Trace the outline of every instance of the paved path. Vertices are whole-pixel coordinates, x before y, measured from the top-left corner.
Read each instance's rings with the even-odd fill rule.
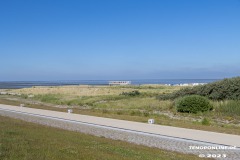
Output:
[[[115,139],[125,140],[130,142],[142,144],[151,143],[147,146],[152,146],[160,148],[183,152],[186,153],[191,153],[195,154],[204,153],[205,157],[211,150],[205,151],[189,151],[189,146],[195,145],[206,146],[204,145],[211,146],[217,145],[232,146],[236,146],[238,150],[224,151],[217,150],[211,153],[220,153],[222,154],[229,153],[232,157],[228,159],[240,159],[240,136],[227,134],[204,131],[188,129],[166,126],[151,124],[120,120],[76,114],[37,109],[16,106],[4,105],[0,105],[0,115],[5,115],[9,116],[8,112],[9,113],[14,113],[16,117],[19,115],[24,115],[21,117],[26,117],[26,115],[33,117],[40,117],[43,119],[51,119],[52,121],[44,124],[58,127],[58,126],[62,125],[61,129],[62,128],[68,129],[69,124],[64,124],[56,123],[56,120],[61,121],[73,123],[79,123],[72,126],[73,130],[78,130],[78,131],[92,134],[93,131],[95,135],[103,136]],[[105,131],[95,130],[96,127],[100,128]],[[120,138],[116,138],[115,134],[120,135]],[[86,126],[91,126],[90,132],[88,127],[86,130]],[[40,118],[38,121],[42,121]]]

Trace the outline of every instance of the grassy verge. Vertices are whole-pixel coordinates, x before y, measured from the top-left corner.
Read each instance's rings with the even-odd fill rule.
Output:
[[[176,160],[174,159],[183,160],[196,160],[201,158],[191,155],[187,155],[148,147],[131,144],[124,142],[111,140],[99,137],[92,136],[70,131],[63,130],[40,125],[0,116],[0,159],[4,160],[19,159],[34,159],[43,160],[41,159],[62,160],[60,159],[69,160],[82,159],[86,160],[101,159],[110,160],[114,159],[119,160],[131,160],[139,159],[150,160],[154,159],[165,160]]]
[[[188,117],[194,116],[191,118],[202,117],[199,121],[192,121],[186,118],[187,119],[173,119],[166,115],[156,114],[152,114],[148,112],[141,112],[137,110],[132,110],[130,113],[129,110],[123,111],[125,110],[108,110],[103,108],[99,109],[84,109],[77,107],[72,109],[75,114],[81,114],[102,117],[111,118],[125,120],[133,121],[142,122],[146,123],[149,118],[154,118],[156,123],[157,124],[171,126],[186,128],[202,130],[217,132],[224,133],[240,135],[240,127],[235,126],[230,124],[220,124],[214,123],[212,119],[207,117],[213,117],[212,113],[211,112],[207,113],[203,113],[195,115],[191,114],[191,115],[184,113],[176,113],[176,117],[178,114],[183,117]],[[67,108],[61,108],[50,106],[43,105],[39,104],[26,104],[26,107],[43,109],[64,112],[68,111],[67,110]],[[19,106],[22,103],[17,101],[12,101],[0,98],[0,104],[4,104],[15,105]],[[210,122],[206,123],[206,120]]]

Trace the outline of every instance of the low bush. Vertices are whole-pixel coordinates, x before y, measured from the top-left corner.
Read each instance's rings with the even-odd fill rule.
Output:
[[[145,111],[144,110],[143,114],[146,118],[147,117],[151,114],[149,112]]]
[[[27,99],[28,97],[28,95],[24,94],[23,95],[22,93],[20,97],[24,99]]]
[[[118,115],[122,115],[123,113],[123,111],[119,110],[115,113]]]
[[[104,109],[102,109],[102,113],[104,114],[110,112],[108,110]]]
[[[189,95],[191,96],[186,96],[181,98],[177,100],[175,104],[178,112],[182,112],[193,113],[203,112],[208,111],[213,109],[212,105],[211,105],[209,100],[207,98],[197,95]]]
[[[133,90],[135,91],[127,92],[123,92],[119,95],[132,96],[136,96],[140,95],[140,92],[137,90]]]
[[[141,116],[142,114],[139,110],[135,110],[137,111],[132,110],[130,113],[131,116]]]
[[[201,125],[205,125],[209,126],[210,125],[210,121],[206,118],[204,118],[201,123],[203,124]]]

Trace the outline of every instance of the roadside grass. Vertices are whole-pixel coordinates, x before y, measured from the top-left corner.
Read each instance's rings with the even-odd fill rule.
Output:
[[[194,160],[201,159],[196,156],[167,151],[155,148],[152,148],[120,141],[113,140],[84,134],[76,132],[53,128],[10,118],[6,117],[0,116],[0,159],[3,160],[26,159],[33,159],[42,160],[46,159],[57,160],[71,160],[80,159],[89,160],[98,159],[113,160],[111,159],[120,160],[134,160],[138,159],[149,160],[176,160],[174,159],[183,160]]]
[[[224,133],[240,135],[240,127],[230,124],[225,123],[223,124],[219,124],[214,122],[214,119],[211,112],[201,113],[194,115],[196,114],[180,113],[175,113],[175,115],[173,116],[179,117],[177,116],[186,117],[183,119],[174,119],[166,115],[162,114],[158,114],[146,111],[132,110],[112,110],[101,108],[103,109],[84,109],[79,107],[75,107],[62,108],[51,106],[47,106],[43,104],[32,104],[26,103],[26,107],[41,109],[57,111],[63,112],[67,112],[67,108],[73,108],[73,113],[76,114],[80,114],[94,116],[109,118],[124,120],[134,121],[138,122],[147,123],[147,120],[151,118],[155,119],[155,123],[161,125],[171,126],[185,128],[202,130],[209,131]],[[0,104],[6,104],[19,106],[22,103],[18,101],[13,101],[0,98]],[[208,121],[211,121],[211,124],[207,125],[205,125],[205,121],[203,124],[202,122],[205,117],[206,117]],[[191,118],[196,118],[199,120],[193,121],[188,119]]]

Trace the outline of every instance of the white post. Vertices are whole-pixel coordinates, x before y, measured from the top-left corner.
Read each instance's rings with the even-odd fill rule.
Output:
[[[68,109],[68,113],[72,113],[73,112],[72,109]]]
[[[148,119],[148,123],[150,124],[154,124],[155,123],[154,119]]]

